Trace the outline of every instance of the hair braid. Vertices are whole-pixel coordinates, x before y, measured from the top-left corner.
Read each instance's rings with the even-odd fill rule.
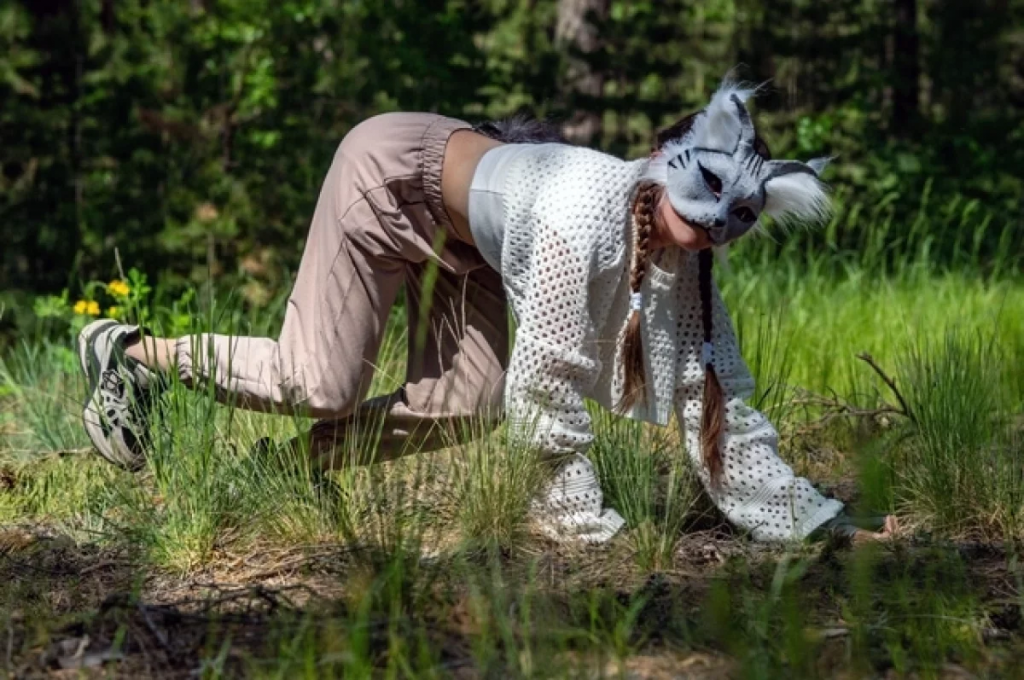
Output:
[[[653,230],[657,205],[663,190],[657,183],[644,183],[639,186],[633,205],[632,214],[636,232],[634,251],[630,273],[630,291],[634,294],[640,293],[648,268],[650,253],[650,241]],[[642,404],[646,398],[646,380],[641,329],[641,310],[631,309],[621,350],[621,361],[623,368],[623,389],[622,396],[617,408],[621,412],[625,412],[639,400]]]
[[[704,364],[705,378],[702,405],[700,442],[702,460],[709,473],[712,487],[717,487],[720,482],[723,465],[719,439],[724,426],[724,394],[712,360]],[[713,331],[712,284],[713,251],[706,249],[698,254],[698,275],[703,327],[703,341],[711,344]],[[631,316],[623,349],[623,364],[626,368],[625,386],[635,385],[631,381],[628,349],[639,353],[639,385],[643,385],[643,367],[640,346],[638,313]],[[654,151],[662,149],[668,142],[684,138],[690,131],[701,112],[696,112],[680,119],[671,126],[657,133],[654,142]],[[771,152],[762,138],[755,136],[754,151],[765,160],[771,160]],[[646,260],[643,271],[638,272],[635,264],[631,277],[631,288],[639,290],[636,280],[642,283],[646,268]],[[630,349],[631,337],[634,321],[636,322],[634,349]],[[632,394],[628,391],[624,391],[623,402]],[[645,184],[640,191],[648,188]]]
[[[702,459],[709,473],[713,487],[717,487],[720,481],[723,465],[720,447],[720,438],[724,422],[724,398],[723,391],[712,361],[708,361],[704,366],[705,376],[702,405],[701,428],[701,449]],[[709,248],[698,252],[698,281],[702,315],[703,337],[704,343],[712,343],[713,322],[712,269],[714,260],[713,251]]]

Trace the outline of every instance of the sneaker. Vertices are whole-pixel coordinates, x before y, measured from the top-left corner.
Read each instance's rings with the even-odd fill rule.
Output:
[[[125,354],[125,346],[141,337],[139,328],[107,319],[95,321],[84,328],[77,339],[80,362],[88,384],[88,396],[83,413],[83,423],[92,442],[100,455],[110,462],[127,470],[136,471],[144,465],[148,431],[148,414],[151,406],[165,386],[159,375]]]

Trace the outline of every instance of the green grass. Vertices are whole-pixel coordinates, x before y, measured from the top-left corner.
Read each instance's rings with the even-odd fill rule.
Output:
[[[800,472],[826,484],[851,483],[857,512],[897,512],[914,535],[893,547],[842,553],[818,546],[765,549],[731,533],[699,489],[676,430],[639,425],[592,408],[596,440],[590,453],[602,478],[606,501],[626,518],[629,528],[605,547],[554,546],[530,525],[530,502],[546,471],[532,453],[509,448],[503,428],[475,422],[445,451],[334,472],[326,483],[313,472],[301,444],[310,421],[245,412],[175,384],[153,424],[153,445],[147,468],[135,476],[116,470],[88,453],[78,407],[84,391],[69,336],[51,332],[7,346],[0,355],[0,636],[9,635],[8,672],[72,629],[90,631],[97,644],[121,644],[134,655],[113,670],[133,676],[132,658],[157,658],[184,639],[181,662],[205,677],[242,674],[257,677],[562,677],[643,676],[662,662],[741,677],[821,677],[894,673],[936,678],[955,665],[999,676],[1021,658],[1024,605],[1016,550],[1023,538],[1024,468],[1024,288],[1010,261],[990,261],[966,240],[948,267],[930,260],[926,223],[915,223],[896,260],[886,240],[893,229],[877,214],[856,255],[839,248],[863,214],[842,210],[814,250],[800,237],[779,247],[763,243],[743,247],[719,278],[758,386],[754,401],[780,428],[783,454]],[[208,603],[188,635],[148,605],[111,603],[110,592],[126,592],[133,603],[180,601],[182,591]],[[401,379],[406,335],[396,311],[372,393],[390,393]],[[255,328],[229,303],[216,301],[197,317],[201,327],[272,335],[277,317],[261,317]],[[264,587],[246,602],[263,604],[239,619],[240,604],[218,603],[209,583]],[[359,436],[341,444],[354,452],[372,451],[376,428],[368,422]],[[277,601],[271,590],[290,585],[310,589],[298,601]],[[253,452],[253,444],[267,435],[280,445],[297,437],[300,445]],[[943,220],[970,220],[971,208],[960,205],[939,210]],[[866,351],[895,383],[897,394],[857,355]],[[153,631],[165,628],[178,636],[162,642]]]

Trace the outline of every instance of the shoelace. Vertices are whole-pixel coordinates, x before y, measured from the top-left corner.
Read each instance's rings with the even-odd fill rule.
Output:
[[[148,390],[136,385],[132,395],[127,394],[126,380],[118,369],[108,369],[101,374],[101,385],[104,402],[104,414],[110,425],[117,427],[128,427],[134,430],[140,423],[142,415],[145,411],[144,403],[158,395],[159,391]]]
[[[119,402],[123,402],[125,390],[125,383],[123,378],[116,369],[108,369],[101,374],[101,387],[105,394],[114,394]]]

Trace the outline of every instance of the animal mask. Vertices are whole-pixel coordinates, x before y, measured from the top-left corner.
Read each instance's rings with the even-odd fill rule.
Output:
[[[690,130],[682,138],[667,142],[649,164],[646,178],[667,187],[667,196],[674,210],[690,224],[705,229],[714,245],[721,246],[760,226],[758,220],[762,212],[781,222],[820,221],[828,215],[828,194],[818,177],[829,159],[815,159],[806,163],[790,160],[767,161],[755,152],[755,130],[745,102],[754,92],[726,81],[713,96],[708,107],[698,114]]]

